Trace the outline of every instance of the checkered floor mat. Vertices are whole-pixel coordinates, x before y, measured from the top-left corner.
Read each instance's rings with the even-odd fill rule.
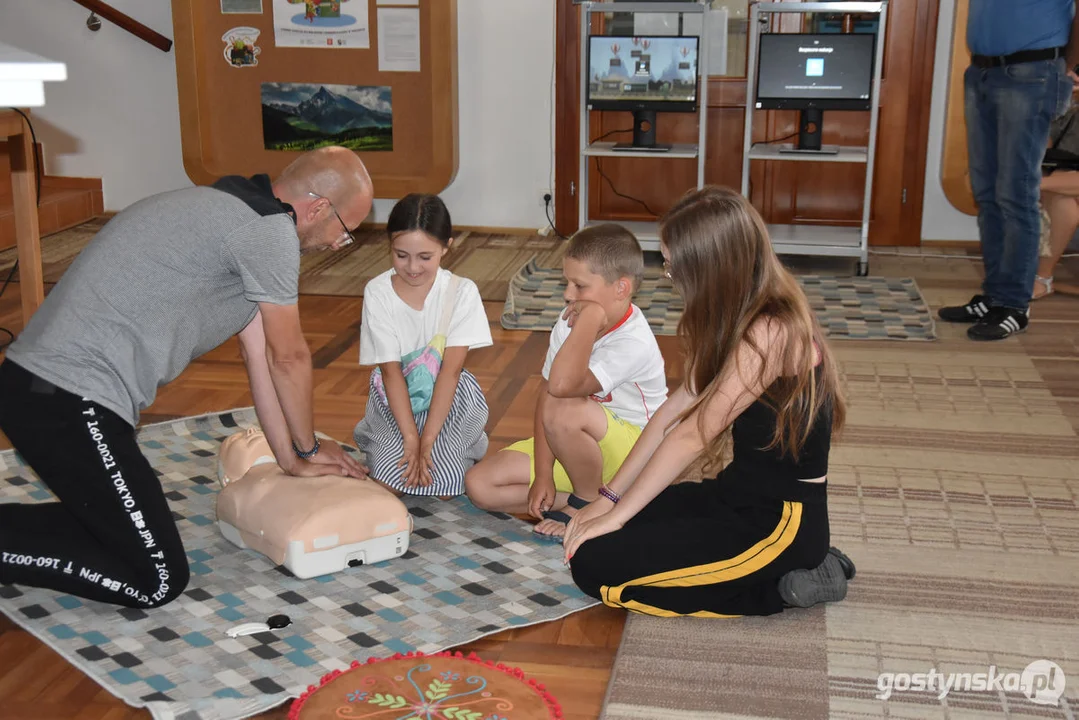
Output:
[[[881,340],[935,340],[937,336],[934,321],[915,281],[909,278],[863,277],[831,277],[811,275],[796,275],[826,336],[831,338]],[[563,296],[565,282],[560,268],[541,267],[533,261],[524,266],[510,282],[509,291],[501,318],[502,327],[513,330],[550,331],[565,308]],[[675,335],[684,309],[683,301],[659,267],[646,267],[641,284],[633,298],[656,335]]]
[[[161,477],[183,537],[193,575],[187,591],[171,605],[150,611],[122,609],[42,590],[0,585],[0,610],[130,705],[148,707],[158,720],[231,720],[257,714],[295,697],[329,671],[347,668],[351,661],[417,650],[429,653],[457,646],[502,629],[554,620],[597,603],[577,590],[561,560],[561,546],[531,539],[528,525],[509,516],[478,511],[464,498],[446,502],[426,497],[406,501],[416,521],[408,553],[394,560],[304,582],[253,552],[235,548],[218,533],[215,518],[217,447],[238,428],[257,424],[253,410],[248,409],[147,426],[140,431],[140,444]],[[0,502],[42,502],[53,497],[15,453],[0,453]],[[230,640],[224,631],[240,622],[261,621],[278,612],[289,615],[293,624],[282,630]]]

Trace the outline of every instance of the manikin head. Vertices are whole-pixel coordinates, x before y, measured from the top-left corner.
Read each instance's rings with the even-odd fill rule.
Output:
[[[222,443],[218,457],[218,477],[223,486],[240,479],[254,466],[269,463],[276,464],[276,459],[262,431],[257,428],[248,428],[230,436]]]
[[[369,215],[374,198],[372,181],[364,165],[355,152],[339,146],[330,146],[304,153],[284,169],[272,186],[275,196],[292,206],[295,212],[301,252],[329,249],[337,250],[351,242],[351,229],[357,227]]]

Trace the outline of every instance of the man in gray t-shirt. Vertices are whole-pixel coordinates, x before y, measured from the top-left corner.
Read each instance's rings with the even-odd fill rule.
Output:
[[[313,423],[311,353],[302,335],[297,304],[300,253],[308,250],[337,249],[353,241],[350,231],[368,215],[374,197],[370,177],[355,152],[332,146],[301,155],[272,183],[266,175],[225,177],[213,185],[158,194],[136,203],[115,216],[84,249],[9,349],[0,369],[0,429],[60,501],[36,505],[0,504],[0,581],[50,588],[82,597],[134,607],[156,607],[171,601],[183,591],[189,576],[184,549],[159,482],[134,439],[140,412],[153,402],[158,387],[174,379],[196,358],[238,334],[259,421],[283,471],[296,475],[341,474],[362,477],[365,469],[334,442],[319,443]]]

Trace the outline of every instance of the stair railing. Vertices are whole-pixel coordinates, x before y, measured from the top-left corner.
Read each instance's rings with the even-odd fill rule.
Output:
[[[119,11],[100,0],[73,0],[78,4],[90,10],[92,14],[98,15],[164,52],[169,52],[173,44],[171,40],[131,17]]]

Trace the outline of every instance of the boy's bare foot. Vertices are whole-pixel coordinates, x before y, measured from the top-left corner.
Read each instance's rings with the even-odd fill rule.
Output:
[[[567,506],[562,510],[544,512],[545,519],[536,524],[533,533],[560,543],[566,532],[568,524],[577,511],[587,506],[589,502],[571,493],[567,499]]]

